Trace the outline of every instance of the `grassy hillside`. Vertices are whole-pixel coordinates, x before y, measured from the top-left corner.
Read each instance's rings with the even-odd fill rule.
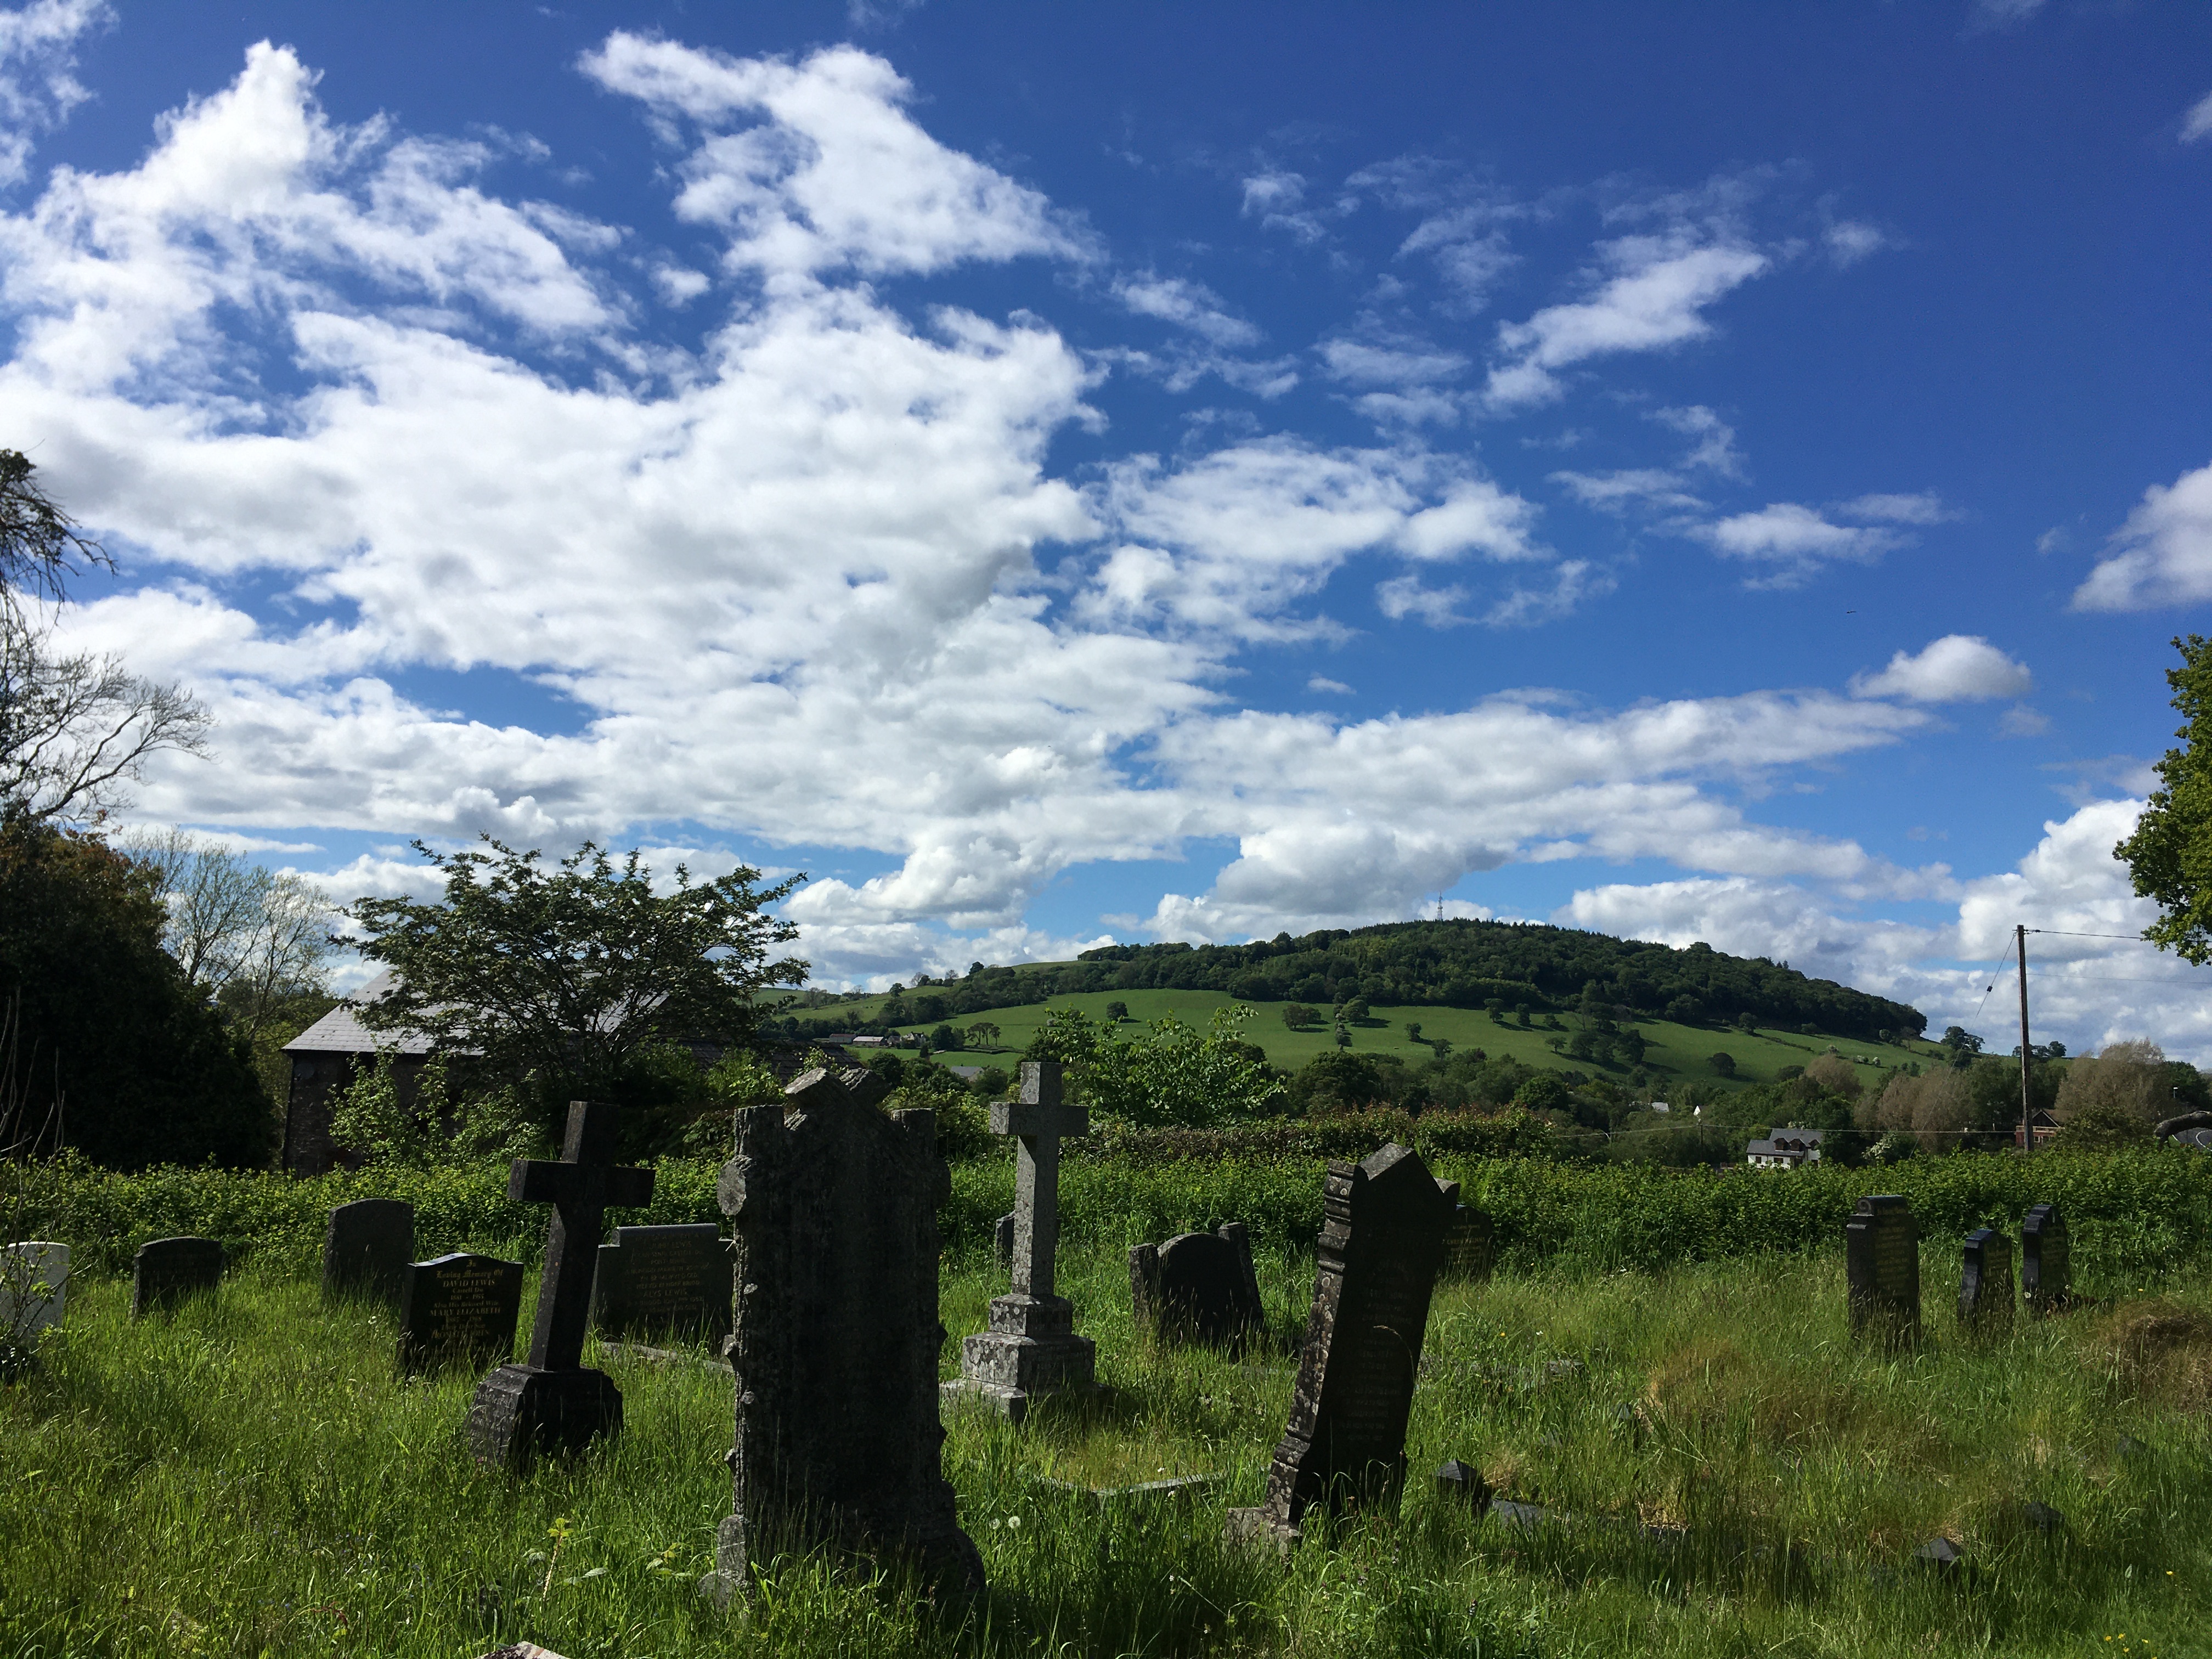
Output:
[[[1650,1046],[1644,1064],[1656,1079],[1696,1080],[1729,1088],[1775,1081],[1782,1067],[1804,1065],[1832,1043],[1845,1058],[1857,1061],[1862,1083],[1884,1076],[1911,1060],[1923,1064],[1938,1051],[1925,1042],[1905,1046],[1765,1030],[1753,1034],[1650,1019],[1636,1023]],[[1597,1068],[1552,1051],[1546,1039],[1560,1032],[1498,1026],[1482,1011],[1426,1006],[1376,1006],[1373,1014],[1381,1024],[1352,1028],[1353,1052],[1392,1054],[1418,1065],[1431,1057],[1427,1039],[1446,1038],[1456,1053],[1480,1047],[1492,1057],[1507,1055],[1534,1066],[1595,1072]],[[951,1022],[961,1029],[981,1020],[999,1026],[1000,1036],[991,1051],[947,1057],[954,1062],[1004,1063],[1024,1049],[1044,1024],[1048,1007],[1074,1006],[1099,1019],[1111,1001],[1126,1003],[1132,1020],[1139,1024],[1171,1013],[1186,1023],[1203,1027],[1216,1011],[1237,1000],[1225,993],[1198,990],[1127,990],[1054,996],[1048,1002],[997,1009]],[[1272,1063],[1291,1072],[1335,1044],[1327,1024],[1299,1033],[1283,1025],[1280,1004],[1260,1004],[1245,1035],[1266,1050]],[[833,1012],[857,1024],[871,1022],[880,1013],[884,997],[841,1003]],[[1716,1051],[1729,1054],[1738,1066],[1734,1079],[1719,1078],[1707,1061]],[[1422,1042],[1408,1038],[1407,1022],[1419,1025]],[[914,1024],[901,1028],[926,1035],[933,1026]],[[1571,1013],[1559,1018],[1571,1030],[1577,1022]]]

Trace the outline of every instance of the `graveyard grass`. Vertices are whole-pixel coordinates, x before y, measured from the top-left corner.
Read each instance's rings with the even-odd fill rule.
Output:
[[[37,1370],[0,1394],[0,1651],[9,1655],[473,1655],[525,1638],[569,1656],[963,1654],[1674,1655],[2083,1654],[2198,1655],[2212,1626],[2212,1282],[2195,1270],[2114,1281],[2076,1248],[2077,1285],[2091,1304],[1979,1343],[1955,1329],[1956,1243],[1923,1247],[1925,1347],[1916,1358],[1887,1360],[1846,1342],[1841,1250],[1688,1264],[1652,1274],[1547,1267],[1437,1291],[1410,1436],[1412,1480],[1400,1517],[1355,1520],[1281,1564],[1220,1542],[1224,1509],[1256,1501],[1287,1402],[1312,1258],[1260,1252],[1273,1346],[1240,1358],[1150,1347],[1133,1335],[1121,1245],[1064,1246],[1060,1270],[1115,1400],[1089,1414],[1044,1409],[1018,1431],[981,1411],[949,1413],[945,1465],[993,1587],[968,1624],[920,1604],[896,1576],[820,1558],[781,1562],[744,1627],[727,1623],[695,1594],[729,1497],[730,1382],[713,1364],[603,1359],[625,1392],[627,1432],[580,1460],[516,1480],[474,1468],[460,1443],[473,1374],[398,1381],[390,1316],[362,1304],[326,1309],[307,1279],[252,1263],[173,1315],[130,1323],[126,1283],[85,1275]],[[1425,1478],[1449,1456],[1476,1465],[1500,1491],[1571,1518],[1528,1532],[1452,1510]],[[1003,1277],[967,1251],[944,1270],[945,1375]],[[1049,1482],[1110,1487],[1198,1473],[1225,1477],[1198,1498],[1102,1510]],[[1948,1575],[1913,1565],[1913,1549],[1940,1533],[1966,1547],[1966,1566]],[[2031,1500],[2060,1511],[2064,1531],[2046,1540],[2025,1519]],[[1686,1528],[1675,1545],[1623,1523]]]

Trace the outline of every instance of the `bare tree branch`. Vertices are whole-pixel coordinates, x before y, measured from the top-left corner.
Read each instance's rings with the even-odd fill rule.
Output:
[[[0,607],[15,610],[19,592],[58,600],[64,597],[64,577],[73,573],[72,556],[89,564],[112,569],[112,561],[100,544],[88,536],[33,478],[36,467],[18,450],[0,450]]]

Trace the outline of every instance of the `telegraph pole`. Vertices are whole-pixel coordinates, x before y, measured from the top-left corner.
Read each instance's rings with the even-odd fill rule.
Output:
[[[2025,939],[2027,930],[2024,924],[2018,924],[2015,930],[2018,957],[2021,1041],[2021,1073],[2023,1155],[2032,1155],[2033,1149],[2033,1131],[2031,1082],[2031,1053]]]

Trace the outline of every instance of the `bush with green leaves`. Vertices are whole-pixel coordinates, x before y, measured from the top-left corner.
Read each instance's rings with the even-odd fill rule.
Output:
[[[1140,1125],[1206,1126],[1257,1119],[1268,1112],[1281,1093],[1280,1078],[1256,1047],[1243,1041],[1242,1033],[1254,1015],[1250,1007],[1239,1004],[1217,1010],[1204,1031],[1185,1024],[1171,1015],[1152,1021],[1141,1036],[1125,1036],[1114,1025],[1094,1020],[1079,1006],[1053,1009],[1029,1051],[1030,1058],[1061,1061],[1093,1113],[1103,1120]]]

